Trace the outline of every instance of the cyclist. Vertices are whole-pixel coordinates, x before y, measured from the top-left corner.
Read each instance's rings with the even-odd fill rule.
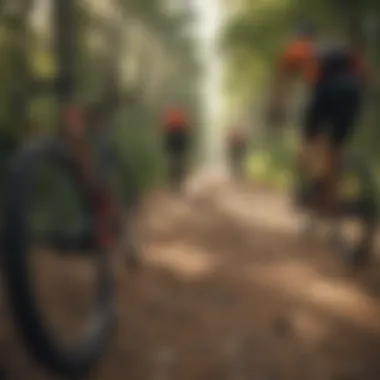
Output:
[[[247,144],[247,137],[245,132],[243,128],[239,126],[234,126],[228,131],[227,138],[227,143],[228,155],[231,165],[232,169],[235,174],[241,174],[242,164],[243,159],[246,152]]]
[[[163,124],[164,140],[165,150],[169,158],[170,172],[170,179],[176,182],[181,180],[184,173],[187,156],[190,143],[190,126],[187,113],[185,109],[179,106],[173,106],[166,109],[164,113]]]
[[[296,37],[285,49],[280,57],[270,108],[270,114],[273,121],[279,122],[283,118],[285,101],[288,95],[290,81],[294,74],[300,74],[310,88],[310,94],[303,123],[302,140],[301,147],[298,158],[298,168],[302,173],[310,176],[310,164],[309,160],[314,148],[322,136],[326,138],[327,146],[323,173],[314,178],[320,185],[321,190],[318,197],[318,205],[326,211],[332,211],[335,204],[335,191],[339,175],[339,165],[342,153],[342,149],[354,131],[354,125],[359,113],[363,92],[363,86],[367,71],[363,58],[347,41],[341,40],[323,42],[317,41],[317,32],[313,25],[306,23],[299,30]]]

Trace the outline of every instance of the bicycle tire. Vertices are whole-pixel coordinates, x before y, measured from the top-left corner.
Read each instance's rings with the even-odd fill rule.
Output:
[[[368,264],[372,256],[371,253],[376,230],[378,206],[376,200],[376,184],[369,168],[364,159],[357,155],[351,153],[345,156],[342,163],[342,168],[343,172],[350,172],[354,174],[361,184],[362,192],[357,200],[342,205],[343,215],[347,215],[356,217],[363,223],[364,229],[364,235],[359,244],[353,252],[351,264],[355,266],[359,266]],[[341,244],[341,251],[345,249],[343,241]]]
[[[376,184],[368,166],[363,158],[350,152],[344,155],[341,168],[342,173],[350,172],[354,174],[361,184],[362,192],[356,200],[347,202],[343,202],[339,206],[341,217],[350,216],[358,218],[364,225],[364,232],[363,237],[353,253],[350,251],[351,260],[350,264],[354,266],[361,266],[369,263],[370,259],[377,221],[378,206],[376,200]],[[295,188],[294,194],[295,204],[308,211],[308,205],[318,192],[318,188],[313,186],[305,187],[301,180]],[[337,238],[340,223],[336,223],[334,231],[333,246],[342,253],[347,253],[346,243],[341,238]]]
[[[170,156],[169,163],[169,180],[171,188],[175,193],[181,193],[185,177],[185,158],[183,152],[178,152]]]
[[[33,176],[38,166],[42,161],[49,160],[71,176],[75,176],[75,163],[65,151],[56,138],[35,141],[17,153],[13,159],[7,175],[6,204],[4,211],[3,248],[3,267],[11,310],[22,338],[27,347],[38,363],[54,374],[61,376],[76,377],[88,374],[101,356],[109,338],[114,319],[114,312],[112,303],[113,289],[113,279],[109,262],[107,255],[99,254],[97,279],[99,284],[91,321],[88,325],[88,331],[81,336],[79,340],[69,347],[60,345],[54,338],[53,334],[45,324],[35,296],[33,292],[32,279],[28,264],[28,226],[27,219],[29,198],[33,184]],[[86,190],[78,186],[81,197],[88,208],[92,208]]]

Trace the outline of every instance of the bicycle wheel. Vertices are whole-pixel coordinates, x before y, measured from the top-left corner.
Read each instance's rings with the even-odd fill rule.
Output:
[[[374,238],[377,221],[376,185],[369,169],[364,160],[357,156],[351,155],[347,155],[343,161],[341,185],[338,190],[338,196],[340,199],[340,209],[339,218],[335,226],[335,230],[333,234],[333,242],[335,247],[339,252],[344,261],[351,265],[361,265],[368,264],[371,258]]]
[[[323,185],[309,181],[299,176],[295,190],[295,204],[300,206],[307,218],[303,225],[302,234],[307,238],[323,229],[323,236],[327,238],[334,249],[338,251],[342,260],[350,265],[365,265],[370,259],[376,224],[377,211],[376,196],[376,186],[369,169],[364,160],[352,154],[347,154],[342,161],[342,177],[338,189],[338,213],[336,217],[319,218],[318,213],[313,212],[312,202],[316,199],[318,193],[322,190],[318,187]],[[347,177],[349,180],[347,185]]]
[[[169,165],[168,172],[170,185],[172,192],[178,194],[182,193],[185,174],[185,160],[183,152],[177,152],[169,157]]]
[[[113,322],[112,291],[113,280],[109,263],[104,251],[100,252],[94,239],[93,229],[90,222],[94,220],[94,205],[89,193],[79,185],[74,162],[61,144],[55,139],[37,141],[21,150],[13,159],[8,173],[5,200],[3,238],[4,271],[12,312],[24,342],[35,358],[40,364],[57,375],[70,377],[83,375],[90,371],[103,352]],[[75,189],[75,193],[89,223],[84,223],[85,227],[69,233],[47,233],[47,238],[42,239],[51,251],[60,249],[65,253],[64,258],[78,255],[92,260],[94,272],[93,277],[95,284],[91,289],[94,293],[86,320],[81,321],[80,327],[75,332],[75,337],[68,342],[53,327],[54,315],[47,315],[38,296],[36,282],[38,275],[33,273],[32,266],[33,224],[30,219],[38,169],[45,164],[51,165],[55,173],[64,175],[66,180],[70,180]],[[47,266],[39,277],[46,277],[51,268]],[[74,277],[74,265],[67,268]],[[63,203],[62,198],[64,194],[61,190],[59,203]],[[64,263],[57,266],[64,269]],[[44,203],[48,202],[45,193]],[[49,290],[50,284],[43,289]],[[86,303],[84,297],[80,302]],[[63,336],[67,332],[62,330]],[[73,291],[79,292],[79,288]],[[75,306],[79,309],[79,304]]]
[[[301,226],[300,231],[301,238],[307,239],[320,235],[322,225],[326,222],[314,211],[313,204],[317,194],[320,190],[318,184],[313,181],[309,178],[297,172],[293,187],[292,196],[293,204],[301,213],[302,217],[300,221]]]

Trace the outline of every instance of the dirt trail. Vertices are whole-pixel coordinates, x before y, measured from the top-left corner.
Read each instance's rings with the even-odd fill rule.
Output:
[[[377,380],[380,369],[380,305],[375,291],[380,290],[380,273],[375,267],[363,274],[353,274],[344,269],[321,242],[301,241],[296,234],[297,223],[286,198],[267,191],[218,183],[192,190],[186,197],[173,197],[162,192],[152,195],[143,206],[141,221],[146,267],[138,272],[127,272],[121,266],[117,272],[117,300],[119,320],[118,330],[98,370],[93,376],[93,380],[271,380],[339,380],[350,379]],[[15,338],[4,314],[2,354],[8,379],[15,380],[52,379],[33,364]]]

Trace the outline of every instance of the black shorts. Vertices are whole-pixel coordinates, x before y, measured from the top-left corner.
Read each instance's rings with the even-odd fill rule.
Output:
[[[229,145],[229,155],[231,159],[241,159],[244,155],[246,151],[246,144],[243,142],[234,142]]]
[[[190,139],[189,133],[187,129],[183,128],[176,129],[170,130],[165,133],[165,147],[168,153],[172,155],[184,154],[188,151]]]
[[[313,90],[309,104],[306,110],[303,133],[305,141],[309,141],[320,136],[326,134],[333,144],[338,147],[345,143],[353,134],[355,125],[359,114],[362,94],[361,86],[358,80],[350,74],[341,75],[331,79],[327,79],[317,84]]]

